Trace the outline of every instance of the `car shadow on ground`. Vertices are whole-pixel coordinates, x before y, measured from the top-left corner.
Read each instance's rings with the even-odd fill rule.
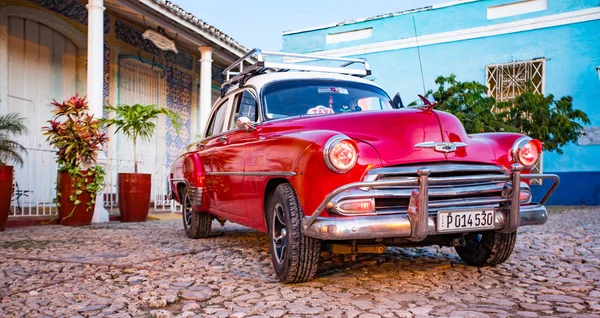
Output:
[[[356,254],[356,256],[340,254],[333,254],[326,250],[322,250],[316,278],[325,278],[342,273],[349,276],[362,275],[365,271],[372,272],[377,271],[381,272],[392,271],[399,274],[408,273],[435,271],[449,269],[453,266],[466,266],[463,261],[458,258],[453,249],[429,246],[421,248],[410,248],[388,247],[383,254]],[[212,242],[221,243],[219,248],[230,248],[237,251],[244,250],[255,250],[256,263],[265,261],[265,252],[270,261],[270,255],[268,235],[242,226],[228,227],[223,227],[213,224],[212,233],[208,239]]]

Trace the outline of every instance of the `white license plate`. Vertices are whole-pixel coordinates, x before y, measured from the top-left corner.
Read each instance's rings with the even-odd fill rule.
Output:
[[[483,229],[490,229],[495,227],[495,209],[477,209],[479,210],[457,211],[439,211],[437,217],[437,228],[438,232]]]

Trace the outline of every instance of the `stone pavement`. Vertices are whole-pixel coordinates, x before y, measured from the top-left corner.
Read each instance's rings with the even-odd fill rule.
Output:
[[[113,223],[81,228],[54,226],[12,228],[0,233],[0,317],[71,317],[75,316],[144,317],[196,316],[241,317],[257,316],[270,317],[307,316],[338,317],[456,316],[463,317],[554,316],[583,317],[600,316],[600,208],[584,208],[552,214],[546,226],[520,228],[516,254],[506,263],[493,268],[467,267],[450,248],[388,248],[385,254],[360,256],[356,261],[343,262],[343,256],[325,255],[317,277],[311,282],[294,285],[281,285],[273,274],[266,235],[232,224],[222,227],[213,223],[214,236],[208,239],[192,240],[186,238],[180,221],[157,221],[138,224]]]

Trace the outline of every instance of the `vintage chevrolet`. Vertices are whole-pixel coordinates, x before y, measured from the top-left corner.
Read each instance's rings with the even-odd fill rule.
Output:
[[[544,224],[547,219],[545,203],[558,184],[558,176],[529,173],[543,151],[541,142],[517,133],[494,133],[468,134],[456,116],[436,110],[428,103],[416,108],[404,108],[397,98],[391,99],[377,84],[363,78],[371,73],[365,59],[325,58],[321,56],[266,52],[255,49],[225,70],[226,77],[221,96],[215,103],[202,139],[172,164],[169,180],[175,199],[183,205],[183,223],[186,235],[192,239],[210,236],[212,220],[230,221],[268,233],[274,271],[282,282],[294,283],[309,280],[315,275],[321,250],[325,248],[338,253],[384,252],[387,246],[452,246],[465,263],[476,266],[492,266],[506,261],[514,250],[518,226]],[[553,182],[549,190],[537,203],[533,201],[529,185],[530,179],[548,179]],[[291,63],[290,59],[320,60],[321,64]],[[326,66],[333,61],[342,62],[341,66]],[[284,61],[268,61],[282,56]]]

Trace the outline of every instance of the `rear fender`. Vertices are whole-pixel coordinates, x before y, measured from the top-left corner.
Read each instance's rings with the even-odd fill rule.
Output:
[[[177,202],[181,203],[181,199],[179,191],[180,187],[185,186],[186,188],[203,189],[205,188],[205,174],[204,167],[201,161],[199,154],[194,152],[186,153],[175,160],[171,167],[171,187],[173,190],[173,197]],[[202,196],[203,202],[206,202],[206,194],[203,190]]]

